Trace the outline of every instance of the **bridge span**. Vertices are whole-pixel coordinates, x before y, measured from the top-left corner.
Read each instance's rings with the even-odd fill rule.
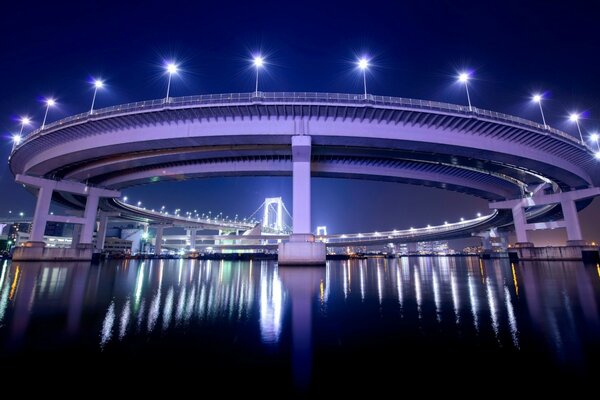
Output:
[[[89,245],[98,207],[104,212],[117,212],[135,219],[137,213],[110,199],[119,198],[119,190],[132,186],[179,179],[224,176],[287,175],[293,176],[293,232],[288,242],[279,246],[281,262],[323,262],[325,245],[315,241],[311,231],[310,176],[379,180],[423,185],[462,192],[489,200],[491,209],[507,210],[512,216],[519,244],[529,244],[527,230],[565,226],[570,244],[583,242],[577,212],[599,194],[600,175],[594,151],[575,137],[550,127],[520,118],[491,111],[443,103],[383,96],[318,93],[256,93],[190,96],[133,103],[100,109],[66,118],[29,133],[12,151],[8,164],[17,181],[33,189],[38,198],[34,218],[30,247],[39,247],[46,221],[62,219],[48,214],[51,200],[82,211],[82,216],[73,222],[83,225],[80,246]]]

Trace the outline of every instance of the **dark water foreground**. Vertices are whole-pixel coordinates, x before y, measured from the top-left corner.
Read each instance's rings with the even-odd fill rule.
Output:
[[[86,384],[91,393],[111,392],[119,385],[137,393],[168,392],[206,394],[216,390],[224,396],[240,393],[284,398],[296,393],[316,395],[327,392],[342,395],[388,393],[400,394],[408,387],[423,392],[467,393],[483,385],[491,393],[512,393],[518,385],[536,393],[566,391],[571,394],[595,386],[600,379],[600,266],[566,262],[532,262],[513,265],[503,260],[481,261],[476,258],[421,258],[394,260],[329,261],[326,268],[277,267],[274,262],[240,262],[183,260],[115,261],[102,264],[0,263],[0,373],[4,382],[26,378],[33,388],[48,390],[74,382]]]

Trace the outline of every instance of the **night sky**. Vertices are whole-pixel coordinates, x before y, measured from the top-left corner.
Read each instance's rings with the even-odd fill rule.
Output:
[[[96,107],[164,97],[167,80],[161,65],[168,60],[177,60],[183,72],[172,80],[171,96],[254,91],[254,76],[249,61],[253,53],[261,52],[269,65],[261,76],[261,91],[362,92],[362,80],[354,65],[357,56],[368,55],[373,65],[368,75],[368,93],[465,104],[464,88],[454,82],[457,70],[472,69],[475,77],[470,87],[473,105],[539,121],[539,110],[529,100],[531,92],[544,91],[549,99],[543,104],[548,124],[576,135],[576,128],[565,119],[570,111],[586,111],[586,118],[582,123],[585,133],[600,127],[600,74],[600,33],[597,19],[600,7],[589,1],[332,1],[202,2],[196,1],[64,2],[4,2],[0,14],[0,40],[2,44],[0,126],[4,140],[0,145],[0,157],[7,160],[11,146],[10,136],[19,130],[18,115],[30,115],[38,127],[43,117],[43,96],[55,96],[60,106],[50,111],[50,121],[88,110],[92,98],[91,77],[103,77],[108,87],[98,94]],[[400,184],[326,179],[313,179],[313,225],[327,225],[330,233],[371,231],[441,223],[487,211],[486,201],[460,194]],[[128,189],[123,192],[133,201],[141,200],[149,208],[167,207],[248,217],[266,197],[281,196],[291,209],[291,178],[256,178],[229,178],[167,183]],[[15,184],[7,166],[0,168],[0,215],[7,215],[9,210],[33,213],[34,197]],[[585,238],[600,240],[600,199],[581,214]],[[539,245],[565,239],[561,233],[535,235]]]

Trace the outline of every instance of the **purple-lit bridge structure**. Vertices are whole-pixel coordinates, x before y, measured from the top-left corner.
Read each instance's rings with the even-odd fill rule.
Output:
[[[91,247],[93,231],[99,214],[101,230],[112,215],[152,223],[162,237],[162,227],[176,224],[176,218],[130,206],[119,200],[120,190],[136,185],[184,179],[231,176],[293,176],[293,232],[278,246],[281,263],[319,263],[324,261],[326,244],[314,239],[311,228],[311,176],[401,182],[456,191],[488,200],[491,214],[461,224],[439,227],[420,236],[413,232],[387,232],[379,237],[347,234],[326,238],[329,246],[366,243],[373,244],[424,238],[431,240],[477,234],[493,228],[514,226],[518,244],[529,245],[528,230],[566,228],[569,244],[576,245],[583,242],[577,211],[587,206],[600,193],[598,161],[592,149],[571,135],[548,126],[520,118],[487,110],[437,102],[371,95],[281,92],[248,93],[190,96],[139,102],[104,108],[62,119],[28,134],[11,152],[9,166],[16,179],[38,195],[30,241],[16,256],[27,260],[51,250],[43,248],[43,234],[47,221],[71,222],[82,226],[78,245],[81,252]],[[49,215],[51,200],[81,212],[81,216]],[[187,225],[201,229],[210,225],[209,221],[188,221]],[[242,230],[252,228],[239,223],[235,228]]]

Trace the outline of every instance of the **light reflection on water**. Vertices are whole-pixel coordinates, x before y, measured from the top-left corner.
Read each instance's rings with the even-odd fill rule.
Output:
[[[343,324],[348,324],[348,333],[338,334],[352,337],[352,329],[377,321],[386,321],[386,335],[403,335],[415,328],[423,335],[444,331],[444,336],[503,349],[526,350],[534,344],[545,343],[545,350],[559,363],[585,363],[589,338],[599,338],[600,266],[585,266],[580,263],[526,263],[514,265],[505,260],[481,261],[475,258],[424,258],[380,259],[329,262],[326,268],[279,268],[272,262],[245,262],[174,260],[108,262],[102,265],[43,263],[3,263],[0,267],[0,352],[16,352],[40,345],[28,328],[40,319],[65,320],[65,325],[53,323],[50,328],[56,331],[51,337],[79,337],[87,346],[88,351],[119,351],[136,339],[156,337],[164,343],[170,343],[169,333],[187,333],[186,340],[193,341],[193,334],[207,330],[232,331],[248,336],[245,346],[276,350],[285,343],[291,343],[290,361],[297,385],[307,385],[310,380],[313,347],[326,348],[331,345],[322,332]],[[58,352],[65,342],[57,339],[53,342],[46,337],[44,345]],[[23,337],[32,335],[35,340],[24,342]],[[87,337],[95,337],[95,343],[88,341]]]

